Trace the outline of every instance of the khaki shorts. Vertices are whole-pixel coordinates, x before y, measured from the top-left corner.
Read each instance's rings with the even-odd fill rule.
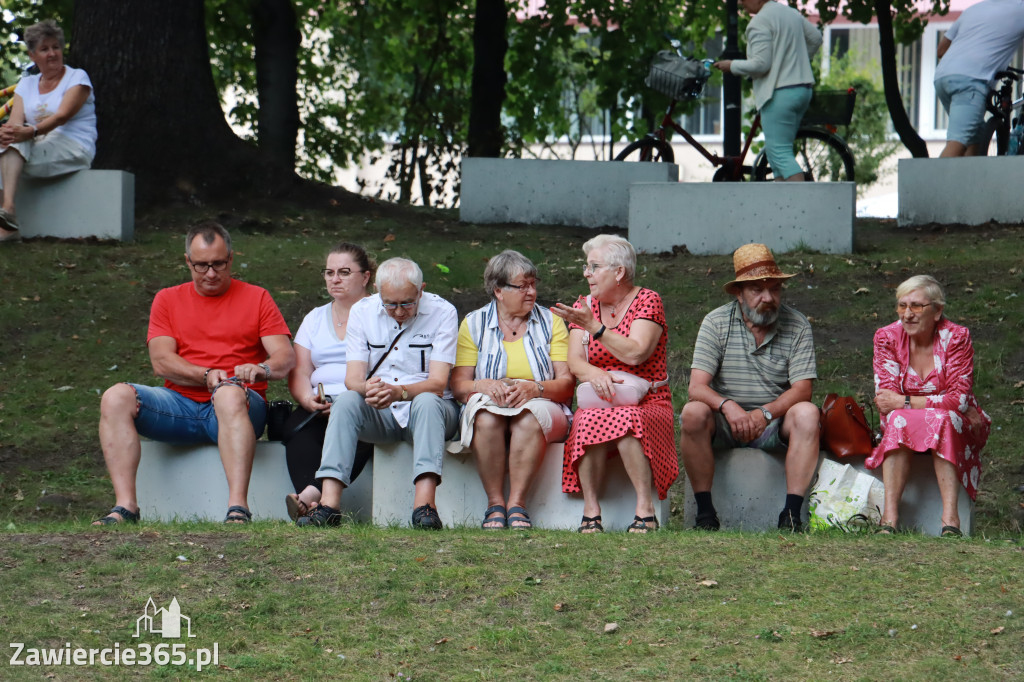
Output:
[[[28,177],[54,177],[90,168],[93,158],[83,147],[73,140],[58,133],[50,133],[37,139],[13,144],[8,148],[0,150],[4,152],[13,147],[25,160],[24,175]]]

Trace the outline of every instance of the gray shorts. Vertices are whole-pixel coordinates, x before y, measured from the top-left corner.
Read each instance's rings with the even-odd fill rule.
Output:
[[[742,443],[735,439],[731,431],[727,418],[719,413],[715,413],[715,430],[712,440],[712,447],[715,451],[743,447],[757,448],[772,453],[785,453],[789,444],[782,440],[781,431],[782,422],[784,418],[776,419],[769,423],[759,437],[747,443]]]

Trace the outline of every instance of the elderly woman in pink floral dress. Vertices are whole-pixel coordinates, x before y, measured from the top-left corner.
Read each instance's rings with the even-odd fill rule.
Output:
[[[910,470],[911,458],[917,453],[931,453],[942,500],[942,536],[961,536],[957,502],[959,484],[975,499],[981,466],[980,453],[989,435],[991,419],[980,407],[973,393],[973,348],[969,331],[944,317],[945,298],[940,284],[932,276],[920,275],[906,280],[896,289],[898,321],[878,330],[874,338],[874,374],[876,390],[875,402],[882,416],[883,438],[865,464],[870,468],[881,466],[885,492],[885,506],[880,522],[879,533],[896,532],[900,502]]]

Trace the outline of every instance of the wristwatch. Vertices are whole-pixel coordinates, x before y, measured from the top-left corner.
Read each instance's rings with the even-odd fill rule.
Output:
[[[402,388],[401,399],[403,401],[408,401],[410,398],[409,394],[405,386],[400,386],[401,390]]]
[[[770,423],[773,419],[773,415],[766,407],[762,406],[759,408],[765,418],[767,423]]]

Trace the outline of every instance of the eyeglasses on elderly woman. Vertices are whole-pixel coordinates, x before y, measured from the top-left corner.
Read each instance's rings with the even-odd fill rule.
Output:
[[[906,312],[908,308],[915,314],[919,314],[925,310],[925,309],[934,305],[932,302],[926,303],[912,303],[900,302],[897,306],[897,311],[902,314]]]

